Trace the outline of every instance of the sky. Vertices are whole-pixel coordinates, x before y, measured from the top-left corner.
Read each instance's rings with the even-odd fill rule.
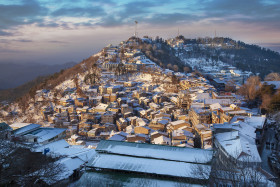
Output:
[[[127,39],[134,34],[135,22],[133,21],[138,20],[138,35],[141,36],[147,35],[152,37],[159,36],[166,39],[176,36],[179,28],[179,33],[187,38],[193,38],[209,36],[214,37],[215,29],[218,36],[230,37],[236,40],[240,40],[250,44],[256,44],[276,50],[280,51],[280,0],[186,0],[182,1],[178,0],[0,0],[0,62],[33,63],[46,63],[53,64],[69,62],[78,62],[101,50],[101,49],[109,44],[117,44],[122,41]]]

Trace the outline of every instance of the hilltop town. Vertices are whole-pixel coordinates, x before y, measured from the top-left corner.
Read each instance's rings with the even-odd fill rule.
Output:
[[[183,44],[182,40],[176,39],[165,42],[147,37],[141,38],[132,37],[118,45],[109,45],[98,53],[79,64],[80,71],[76,74],[71,74],[70,78],[56,83],[46,83],[47,87],[38,89],[23,107],[18,103],[9,104],[1,109],[2,122],[0,126],[1,137],[10,141],[19,142],[31,146],[33,152],[39,152],[57,158],[56,162],[65,166],[65,171],[53,181],[47,178],[41,178],[46,184],[52,184],[74,175],[86,166],[92,169],[97,169],[150,174],[175,178],[187,178],[189,182],[199,184],[209,183],[210,179],[221,184],[233,185],[236,181],[248,183],[256,182],[261,185],[269,184],[274,187],[277,176],[280,172],[280,165],[276,157],[270,155],[279,155],[278,130],[275,126],[276,122],[261,113],[260,108],[249,108],[246,104],[246,98],[236,92],[253,73],[248,71],[244,71],[217,60],[211,59],[185,58],[187,52],[193,50],[193,46]],[[169,45],[170,56],[174,54],[174,63],[169,64],[156,58],[158,51]],[[279,90],[279,81],[267,81],[266,84],[274,84]],[[225,172],[231,168],[236,169],[229,175]],[[269,166],[274,160],[275,166]],[[197,172],[200,168],[204,173]],[[231,43],[226,45],[231,48]]]

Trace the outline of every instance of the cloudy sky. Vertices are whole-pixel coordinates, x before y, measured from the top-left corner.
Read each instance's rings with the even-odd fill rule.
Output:
[[[139,21],[138,30],[139,36],[148,35],[154,37],[158,35],[166,39],[177,35],[178,27],[181,34],[188,38],[202,37],[207,36],[213,37],[216,30],[218,36],[222,36],[229,37],[249,43],[259,44],[280,51],[280,0],[274,0],[161,0],[0,0],[0,62],[18,62],[25,63],[29,62],[52,63],[63,63],[71,61],[80,61],[97,52],[109,43],[116,44],[134,34],[134,20]]]

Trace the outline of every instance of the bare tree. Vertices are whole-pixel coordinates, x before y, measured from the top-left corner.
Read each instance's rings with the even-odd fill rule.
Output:
[[[179,69],[177,65],[173,65],[173,70],[176,72],[178,72]]]
[[[280,74],[278,73],[273,72],[273,73],[268,74],[265,78],[264,80],[267,81],[280,81]]]
[[[101,74],[99,73],[101,72],[100,68],[99,68],[97,63],[94,61],[88,68],[88,74],[85,76],[84,81],[84,82],[89,83],[92,85],[98,82],[100,79]]]
[[[76,88],[76,92],[78,95],[78,96],[82,97],[86,97],[86,96],[83,92],[80,86],[79,81],[77,76],[75,76],[74,81]]]
[[[232,80],[227,81],[227,84],[225,86],[225,91],[230,91],[231,92],[235,91],[235,82]]]
[[[266,94],[262,96],[262,101],[261,108],[268,110],[270,107],[271,99],[272,99],[270,95]]]
[[[186,73],[190,72],[190,68],[186,66],[184,68],[184,72]]]
[[[172,69],[172,65],[169,63],[167,66],[168,69]]]
[[[258,90],[259,89],[261,85],[260,78],[257,76],[250,76],[252,77],[248,78],[247,82],[243,85],[242,86],[239,90],[239,93],[244,96],[247,100],[254,101],[252,100],[256,99]]]

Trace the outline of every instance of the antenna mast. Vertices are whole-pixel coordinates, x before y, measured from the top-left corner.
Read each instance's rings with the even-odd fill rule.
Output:
[[[137,28],[138,21],[135,21],[135,31],[134,36],[137,37],[138,37]]]

